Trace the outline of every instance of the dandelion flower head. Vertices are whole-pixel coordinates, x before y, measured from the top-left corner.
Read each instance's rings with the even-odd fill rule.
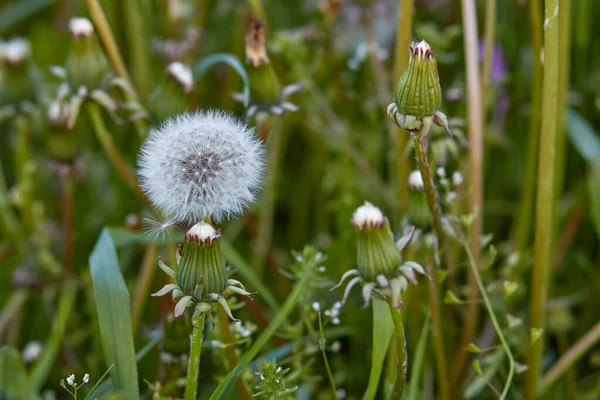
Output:
[[[232,115],[221,111],[209,110],[183,114],[167,120],[151,132],[149,137],[143,146],[138,161],[142,187],[153,205],[174,221],[187,224],[196,222],[208,217],[218,221],[241,213],[255,199],[256,193],[261,183],[264,166],[264,146],[256,136],[254,130]]]

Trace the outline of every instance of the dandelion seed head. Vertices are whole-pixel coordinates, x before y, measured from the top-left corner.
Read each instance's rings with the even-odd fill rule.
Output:
[[[77,38],[84,37],[89,37],[94,35],[94,29],[92,24],[89,19],[82,17],[72,18],[69,22],[69,30],[72,36]]]
[[[378,227],[382,226],[385,222],[385,217],[380,209],[368,202],[365,202],[362,206],[358,207],[353,214],[351,222],[356,228],[363,229],[367,227]]]
[[[177,222],[185,223],[196,222],[208,217],[218,221],[231,216],[241,214],[246,206],[253,202],[261,182],[264,168],[264,149],[262,144],[256,137],[254,131],[232,115],[219,111],[210,110],[183,114],[167,120],[158,128],[152,131],[141,151],[138,161],[142,187],[155,207],[159,209],[169,218]]]

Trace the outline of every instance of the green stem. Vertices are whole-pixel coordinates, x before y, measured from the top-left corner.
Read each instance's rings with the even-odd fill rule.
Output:
[[[394,330],[396,341],[397,355],[396,379],[392,392],[391,399],[401,399],[406,381],[407,369],[407,356],[405,335],[400,310],[394,307],[390,297],[388,303],[394,325]]]
[[[248,5],[249,5],[252,12],[252,15],[254,19],[260,20],[264,20],[265,18],[265,13],[263,5],[261,1],[262,0],[248,0]]]
[[[539,396],[543,394],[554,385],[559,378],[570,370],[577,361],[594,346],[600,341],[600,322],[599,322],[576,343],[554,364],[546,374],[541,381],[538,393]]]
[[[435,356],[439,378],[440,396],[442,400],[450,400],[450,386],[446,361],[446,357],[445,348],[443,340],[442,325],[439,303],[437,293],[435,272],[431,268],[428,272],[430,277],[428,284],[428,289],[432,326],[433,340],[435,351]]]
[[[305,291],[312,275],[312,265],[306,265],[302,278],[299,280],[294,289],[282,306],[280,311],[261,335],[257,339],[250,348],[240,359],[238,364],[221,382],[210,397],[211,400],[223,399],[235,382],[247,368],[250,363],[270,340],[277,330],[283,323],[296,306],[301,296]]]
[[[405,149],[410,135],[405,131],[399,128],[394,124],[390,123],[390,142],[395,144],[395,160],[390,160],[390,163],[395,162],[396,195],[398,199],[398,217],[400,218],[406,211],[408,207],[408,191],[409,161],[405,153]],[[399,0],[399,5],[398,22],[396,36],[394,72],[394,83],[398,82],[409,61],[409,53],[408,49],[411,43],[411,37],[414,9],[414,0]]]
[[[184,395],[184,400],[196,400],[197,396],[198,376],[201,357],[202,343],[204,331],[205,313],[201,313],[197,319],[193,321],[193,329],[192,333],[188,367],[187,378]]]
[[[116,74],[123,79],[129,84],[131,90],[124,90],[123,93],[127,101],[138,103],[139,101],[130,77],[117,45],[105,14],[98,0],[86,0],[91,18],[100,38],[108,58],[111,63]],[[146,136],[147,128],[143,120],[137,118],[134,122],[138,135],[141,137]]]
[[[485,29],[485,49],[482,76],[483,74],[482,83],[482,98],[485,98],[485,91],[490,83],[491,69],[492,57],[494,45],[496,16],[496,0],[486,0]]]
[[[326,352],[326,341],[323,330],[322,323],[321,313],[319,311],[318,316],[319,325],[320,343],[320,347],[322,354],[327,373],[329,381],[332,391],[334,398],[337,399],[337,390],[336,386],[331,369],[329,364],[328,359]]]
[[[557,121],[556,117],[557,105],[558,58],[559,10],[558,0],[545,0],[545,31],[542,124],[540,135],[540,144],[536,210],[534,262],[531,281],[530,314],[529,329],[543,329],[548,280],[548,274],[552,264],[552,236],[554,225],[554,212],[556,143]],[[541,370],[541,361],[544,339],[536,341],[530,345],[528,356],[528,369],[526,377],[526,398],[531,400],[536,396],[539,377]]]
[[[531,234],[533,207],[535,196],[535,187],[537,171],[537,166],[539,139],[539,133],[541,118],[542,70],[541,56],[542,48],[542,23],[540,11],[540,0],[530,0],[529,3],[532,40],[532,55],[533,63],[531,97],[531,107],[529,123],[528,145],[525,163],[522,200],[515,228],[515,248],[520,254],[524,251],[529,241]]]
[[[63,260],[65,277],[69,278],[72,277],[74,272],[74,258],[73,231],[73,172],[71,168],[63,174],[61,174],[61,196],[61,212],[63,235]]]
[[[115,167],[122,177],[136,194],[143,203],[149,204],[149,201],[141,189],[138,183],[135,175],[127,165],[114,143],[101,117],[98,106],[92,103],[89,103],[87,109],[94,131],[104,150]]]
[[[363,396],[363,400],[372,400],[376,398],[380,381],[382,370],[386,357],[392,350],[390,349],[392,337],[394,333],[394,323],[388,305],[385,301],[374,298],[372,304],[373,326],[372,343],[371,366],[367,388]],[[398,360],[397,351],[393,354],[394,360],[394,368],[392,380],[392,389],[394,387],[394,383],[397,379],[398,369]]]
[[[433,218],[433,225],[435,233],[438,237],[440,242],[444,243],[445,239],[442,222],[442,213],[438,194],[434,186],[432,176],[427,157],[427,148],[424,134],[420,135],[412,135],[418,166],[422,176],[428,206]]]
[[[478,288],[493,325],[496,332],[509,360],[509,371],[504,388],[500,396],[500,400],[505,399],[510,388],[514,374],[515,364],[514,358],[509,346],[500,327],[480,276],[478,267],[472,252],[468,243],[463,240],[463,246],[468,257],[470,267],[477,283]]]
[[[423,368],[429,333],[430,313],[424,322],[415,353],[409,386],[409,392],[408,399],[416,399],[417,397],[418,389],[420,378]]]
[[[126,29],[128,42],[128,47],[131,53],[131,66],[136,87],[139,91],[141,96],[143,97],[149,94],[152,83],[151,68],[151,58],[148,50],[150,46],[147,40],[149,36],[146,31],[147,26],[144,22],[144,17],[142,8],[148,6],[148,1],[137,0],[139,1],[128,1],[122,2],[127,23]]]

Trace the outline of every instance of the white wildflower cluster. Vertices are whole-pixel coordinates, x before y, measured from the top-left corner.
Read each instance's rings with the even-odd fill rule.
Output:
[[[158,128],[152,131],[139,156],[139,172],[143,188],[153,204],[169,218],[182,223],[196,222],[209,216],[216,221],[242,213],[244,208],[255,199],[256,191],[260,185],[264,166],[264,150],[262,144],[256,137],[254,131],[232,115],[218,111],[199,111],[181,115],[166,121]]]
[[[330,318],[333,325],[339,325],[340,323],[339,315],[343,304],[339,301],[338,301],[333,304],[331,308],[324,311],[324,315]]]
[[[244,324],[241,323],[241,321],[234,321],[230,326],[230,328],[234,337],[248,338],[257,330],[257,326],[248,321]]]
[[[89,382],[90,377],[87,373],[83,376],[81,384],[77,384],[75,374],[71,374],[65,379],[61,380],[60,385],[72,395],[75,400],[77,397],[77,392],[80,388],[80,387]],[[70,386],[74,389],[69,389],[68,386]],[[66,385],[65,383],[66,380]]]

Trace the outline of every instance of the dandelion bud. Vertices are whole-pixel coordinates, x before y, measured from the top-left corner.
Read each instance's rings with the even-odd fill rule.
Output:
[[[163,120],[167,118],[181,113],[190,107],[190,99],[189,95],[193,89],[194,83],[191,69],[187,66],[180,62],[176,61],[168,65],[165,76],[149,97],[148,102],[148,108],[157,120]]]
[[[193,294],[196,300],[202,301],[209,294],[214,293],[219,294],[223,292],[227,282],[225,271],[225,266],[221,258],[220,245],[220,232],[216,231],[210,224],[203,222],[199,222],[190,228],[186,233],[180,262],[178,268],[177,283],[184,293],[189,295]]]
[[[442,99],[442,93],[438,75],[437,64],[432,48],[425,40],[418,43],[413,43],[410,47],[410,56],[409,65],[401,77],[395,93],[395,102],[389,105],[388,114],[395,123],[407,131],[427,133],[433,123],[444,126],[450,134],[446,116],[439,111]]]
[[[357,263],[358,269],[365,280],[374,280],[378,275],[391,276],[401,263],[401,259],[400,254],[394,242],[393,234],[390,229],[388,220],[383,214],[380,209],[365,201],[365,204],[357,209],[354,213],[351,221],[356,230],[358,249],[358,258]]]
[[[71,87],[76,88],[83,86],[91,90],[100,86],[102,82],[110,72],[109,64],[97,38],[92,23],[86,18],[72,18],[69,23],[69,29],[72,39],[71,46],[66,64],[67,78]]]
[[[2,81],[0,85],[0,105],[16,104],[23,101],[32,101],[35,97],[35,87],[38,80],[30,61],[31,50],[29,42],[21,38],[15,38],[3,43],[0,47],[0,59],[2,66]]]

